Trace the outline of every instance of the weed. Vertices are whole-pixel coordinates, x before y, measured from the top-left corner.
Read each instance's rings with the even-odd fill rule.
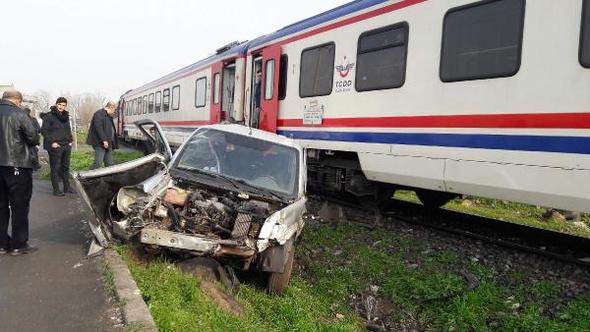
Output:
[[[106,261],[102,261],[102,271],[104,284],[106,289],[110,296],[116,296],[116,291],[114,278],[114,274],[113,272]]]

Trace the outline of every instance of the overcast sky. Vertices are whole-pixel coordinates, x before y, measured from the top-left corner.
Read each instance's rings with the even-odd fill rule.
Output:
[[[235,40],[250,40],[278,29],[286,25],[348,2],[348,0],[303,0],[293,1],[259,0],[142,0],[109,0],[93,1],[71,0],[20,0],[3,2],[0,25],[3,42],[0,53],[0,84],[13,84],[20,90],[27,93],[33,93],[38,90],[49,90],[55,97],[62,92],[78,93],[89,92],[100,92],[108,98],[116,99],[127,90],[134,88],[198,60],[212,53],[217,48]]]

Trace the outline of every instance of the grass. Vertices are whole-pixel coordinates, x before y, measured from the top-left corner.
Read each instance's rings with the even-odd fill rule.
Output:
[[[78,146],[80,146],[84,144],[86,144],[88,134],[87,130],[83,129],[79,129],[76,133]]]
[[[110,296],[115,296],[116,293],[114,274],[106,262],[103,262],[102,267],[103,282],[105,287],[105,288]]]
[[[418,242],[409,235],[398,234],[382,230],[368,231],[357,226],[340,226],[335,231],[323,225],[308,225],[305,231],[305,247],[322,248],[310,261],[307,270],[309,279],[317,281],[314,287],[328,291],[336,291],[343,302],[347,295],[367,292],[367,285],[378,285],[378,296],[393,304],[396,309],[391,314],[399,322],[417,320],[415,327],[431,330],[474,330],[478,331],[497,330],[553,330],[574,331],[590,327],[590,297],[575,300],[555,317],[544,316],[539,309],[560,301],[558,286],[546,281],[531,282],[524,272],[517,272],[523,275],[507,284],[503,283],[496,272],[478,263],[460,260],[455,252],[426,252],[427,243]],[[464,293],[465,282],[460,274],[461,270],[469,271],[479,278],[481,284],[472,291]],[[334,256],[336,250],[343,250],[342,254]],[[526,322],[536,322],[532,326]],[[577,310],[577,315],[571,314]]]
[[[569,234],[579,236],[590,237],[590,228],[586,227],[582,227],[562,220],[554,219],[547,220],[542,216],[546,213],[547,209],[541,207],[520,203],[510,202],[478,197],[467,197],[466,199],[458,198],[451,201],[444,206],[445,208],[465,213],[468,213],[505,221]],[[394,196],[395,198],[416,203],[421,203],[413,191],[408,191],[398,190]],[[585,225],[590,226],[590,215],[583,213],[581,220]]]
[[[86,144],[87,132],[86,130],[78,130],[77,134],[78,144],[78,151],[72,151],[70,162],[70,172],[74,172],[88,170],[93,163],[94,159],[94,152],[92,148]],[[143,157],[143,152],[124,149],[113,151],[113,162],[117,164]],[[50,179],[50,171],[47,157],[42,157],[41,160],[42,167],[39,172],[42,179]]]
[[[146,266],[134,262],[129,253],[129,246],[120,249],[150,309],[158,327],[162,331],[305,331],[345,331],[360,330],[360,321],[346,304],[336,300],[335,296],[327,296],[313,287],[303,278],[295,276],[287,293],[281,297],[268,295],[263,289],[251,284],[242,284],[235,297],[245,309],[245,318],[237,317],[218,308],[216,304],[201,292],[199,279],[182,273],[171,263],[163,259],[158,259]]]
[[[73,151],[71,155],[70,166],[70,172],[74,172],[88,170],[93,163],[94,157],[94,152],[87,150],[80,150],[78,151]],[[122,150],[113,150],[113,160],[116,165],[121,163],[139,158],[143,156],[143,153],[138,151]],[[50,175],[50,171],[48,166],[43,167],[41,171],[41,177],[45,179],[49,179]]]
[[[75,171],[88,170],[92,164],[94,159],[94,151],[76,151],[72,153],[70,168],[71,166],[71,171]],[[117,164],[136,159],[142,157],[144,153],[137,151],[115,150],[113,152],[113,160],[115,164]]]
[[[554,315],[546,314],[546,309],[562,303],[559,286],[551,282],[541,280],[531,282],[527,272],[516,270],[503,279],[498,272],[477,262],[461,259],[459,253],[451,251],[428,251],[429,244],[416,240],[413,235],[380,230],[371,231],[355,225],[341,225],[334,229],[323,224],[308,224],[304,230],[302,242],[297,246],[297,269],[285,296],[269,296],[262,287],[244,282],[235,296],[245,309],[245,318],[239,318],[221,310],[199,290],[199,278],[183,274],[171,263],[160,257],[150,264],[140,264],[133,259],[128,246],[120,249],[161,331],[215,331],[220,330],[243,331],[361,331],[365,329],[359,316],[351,307],[363,305],[360,299],[375,296],[382,304],[381,316],[391,317],[392,329],[464,331],[586,331],[590,325],[590,296],[577,298],[568,303]],[[472,291],[464,292],[466,282],[459,271],[467,271],[479,278],[479,285]]]
[[[221,330],[244,331],[363,331],[366,308],[363,304],[370,297],[378,298],[380,304],[372,316],[388,317],[388,328],[394,330],[474,331],[588,331],[590,327],[590,294],[564,301],[559,285],[517,267],[508,273],[497,271],[476,261],[463,258],[461,252],[446,250],[433,250],[430,244],[417,239],[411,234],[380,229],[370,231],[357,225],[340,225],[335,229],[324,224],[310,223],[304,230],[302,240],[296,249],[297,267],[286,295],[281,297],[268,295],[262,286],[247,282],[242,284],[235,296],[246,312],[245,317],[239,318],[223,311],[199,289],[200,279],[182,273],[170,262],[160,257],[147,265],[136,262],[129,253],[129,247],[121,247],[121,251],[128,264],[161,331],[214,331]],[[581,233],[578,229],[569,229],[566,222],[542,221],[543,209],[529,205],[476,198],[470,198],[471,204],[465,204],[459,199],[451,202],[445,207],[458,210],[545,228]],[[466,292],[465,272],[470,273],[480,281],[475,289]],[[398,192],[395,197],[417,202],[416,196],[409,192]]]

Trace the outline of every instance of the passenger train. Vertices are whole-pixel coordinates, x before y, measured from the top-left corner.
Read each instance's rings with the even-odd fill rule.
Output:
[[[586,212],[590,209],[590,0],[555,1],[551,0],[359,0],[341,6],[249,41],[232,43],[217,50],[214,55],[125,93],[121,98],[117,123],[119,135],[127,140],[140,138],[131,123],[144,117],[158,120],[172,145],[179,145],[197,127],[226,121],[256,126],[297,140],[308,152],[308,185],[357,197],[374,197],[375,201],[387,199],[396,188],[413,188],[426,205],[439,206],[458,194],[468,194]],[[260,70],[262,74],[259,94],[255,76]],[[261,121],[253,121],[257,104]]]

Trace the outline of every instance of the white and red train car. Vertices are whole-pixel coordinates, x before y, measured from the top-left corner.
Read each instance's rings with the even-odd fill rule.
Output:
[[[127,140],[134,139],[142,139],[139,131],[135,129],[133,122],[140,119],[148,118],[158,121],[165,130],[168,139],[171,144],[177,146],[181,144],[195,128],[202,125],[218,123],[228,119],[228,114],[237,115],[241,118],[243,98],[244,81],[245,51],[245,46],[238,43],[232,43],[218,50],[216,54],[135,89],[126,92],[121,98],[119,105],[119,116],[117,120],[118,132],[121,137]],[[212,93],[212,86],[216,87],[217,94]],[[224,95],[223,101],[221,97],[222,91]]]
[[[248,42],[229,45],[213,56],[124,94],[121,99],[120,134],[134,137],[125,125],[144,117],[155,119],[166,128],[171,142],[178,145],[196,126],[228,120],[249,124],[254,107],[255,73],[260,68],[263,73],[260,106],[260,128],[297,139],[308,151],[310,185],[357,195],[390,195],[392,188],[414,187],[425,204],[438,205],[454,194],[469,194],[574,210],[590,212],[590,0],[482,0],[364,0],[349,3]]]

